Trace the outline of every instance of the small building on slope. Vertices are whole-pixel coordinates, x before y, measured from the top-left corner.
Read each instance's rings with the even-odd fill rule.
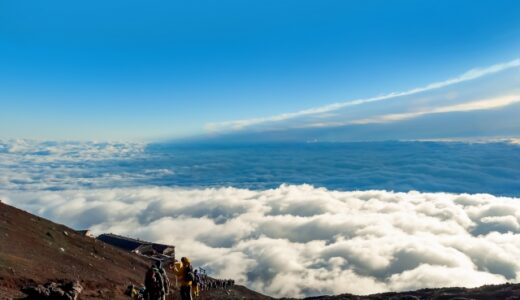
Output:
[[[79,231],[75,231],[79,234],[83,236],[85,236],[91,238],[95,238],[95,237],[90,230],[77,230]]]
[[[98,240],[116,247],[126,251],[131,252],[147,257],[151,259],[165,261],[174,261],[175,257],[175,246],[149,242],[118,235],[112,234],[102,234],[97,237]]]

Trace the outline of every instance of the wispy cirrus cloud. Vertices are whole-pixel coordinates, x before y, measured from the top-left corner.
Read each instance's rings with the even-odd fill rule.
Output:
[[[332,122],[328,123],[324,122],[320,123],[313,123],[302,126],[303,128],[314,127],[327,127],[336,126],[372,124],[392,122],[401,121],[415,118],[430,114],[434,114],[456,112],[466,112],[492,109],[496,109],[519,103],[520,103],[520,95],[515,94],[513,95],[507,95],[463,103],[438,107],[433,107],[416,111],[410,112],[390,114],[381,115],[368,118],[361,119],[344,122]]]
[[[264,124],[282,122],[303,117],[320,116],[334,112],[344,108],[357,106],[370,103],[379,102],[396,98],[415,95],[447,87],[461,83],[471,81],[489,75],[499,73],[506,70],[520,67],[520,59],[516,59],[511,61],[482,68],[476,68],[468,71],[456,77],[442,81],[431,83],[427,85],[400,92],[394,92],[384,95],[367,98],[363,98],[334,103],[318,107],[306,109],[304,110],[265,117],[229,121],[206,124],[205,129],[210,132],[229,132],[246,129]]]

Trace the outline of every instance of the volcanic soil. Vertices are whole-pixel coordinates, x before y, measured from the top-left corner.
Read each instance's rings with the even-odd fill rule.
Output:
[[[0,299],[22,299],[26,297],[20,290],[21,288],[33,284],[43,284],[49,281],[68,281],[79,280],[84,289],[78,299],[129,299],[123,292],[130,283],[142,285],[145,273],[150,263],[145,259],[137,255],[125,252],[95,239],[84,236],[72,229],[7,205],[0,202]],[[217,289],[206,292],[198,299],[272,299],[241,286],[237,285],[226,290]],[[177,299],[178,292],[174,291],[168,299]],[[169,278],[174,278],[171,273]]]

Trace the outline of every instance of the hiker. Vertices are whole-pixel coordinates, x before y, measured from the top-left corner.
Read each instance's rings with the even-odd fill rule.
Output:
[[[164,295],[162,299],[160,300],[164,300],[169,293],[170,291],[170,282],[165,270],[162,266],[162,262],[160,261],[156,261],[156,264],[155,264],[162,278],[164,293]]]
[[[194,270],[194,279],[192,285],[193,289],[193,293],[195,297],[198,297],[200,294],[200,290],[201,280],[200,275],[198,272],[198,270]]]
[[[202,292],[207,290],[207,280],[204,275],[199,272],[200,281],[199,283],[200,289]]]
[[[153,263],[151,267],[148,270],[145,276],[145,300],[165,300],[164,280],[157,265],[157,263]]]
[[[125,291],[125,295],[129,296],[131,300],[144,300],[144,296],[145,290],[144,288],[139,288],[132,284],[130,284]]]
[[[173,271],[177,278],[181,286],[180,289],[180,294],[181,300],[192,300],[192,284],[194,277],[193,268],[190,261],[187,257],[182,257],[180,262],[175,262],[172,267],[173,267]]]

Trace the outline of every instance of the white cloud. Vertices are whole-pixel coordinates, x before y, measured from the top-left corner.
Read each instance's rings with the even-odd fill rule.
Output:
[[[99,142],[87,141],[83,142],[71,141],[64,142],[46,141],[41,141],[26,139],[16,139],[12,140],[0,140],[0,152],[2,160],[6,160],[8,154],[21,156],[35,163],[54,161],[74,161],[83,160],[92,161],[123,158],[134,158],[143,153],[146,144],[142,143],[116,142]]]
[[[394,289],[403,291],[414,290],[422,288],[425,286],[432,288],[449,287],[458,287],[462,286],[467,287],[476,287],[488,284],[497,284],[504,283],[504,279],[502,276],[474,270],[469,270],[466,268],[452,268],[441,266],[433,266],[428,264],[424,264],[414,269],[406,271],[402,273],[393,275],[390,279],[390,284]]]
[[[162,184],[162,177],[183,174],[198,176],[193,168],[211,166],[211,161],[190,161],[188,174],[180,167],[174,170],[166,168],[172,161],[158,159],[145,151],[146,145],[136,144],[39,142],[21,140],[0,142],[0,200],[78,229],[91,228],[95,233],[112,232],[177,245],[178,254],[191,256],[197,265],[203,265],[216,276],[232,278],[257,290],[275,296],[296,296],[346,293],[365,294],[379,292],[441,286],[469,286],[520,280],[520,203],[518,198],[497,197],[489,194],[401,193],[373,190],[349,192],[337,191],[305,185],[285,185],[272,189],[255,190],[226,187],[216,188],[179,188],[146,186],[146,184]],[[415,181],[443,187],[462,186],[464,176],[469,176],[471,184],[461,190],[473,190],[484,183],[494,186],[509,186],[508,195],[517,195],[517,189],[513,180],[517,173],[517,166],[509,162],[518,147],[500,145],[474,145],[455,152],[440,151],[440,145],[421,144],[419,151],[442,153],[426,159],[409,150],[405,160],[396,143],[384,152],[396,151],[395,155],[384,159],[385,164],[366,170],[360,168],[346,169],[355,177],[340,177],[340,169],[327,167],[328,161],[338,162],[338,155],[326,153],[327,159],[319,159],[319,169],[303,160],[288,167],[281,155],[274,166],[270,158],[262,160],[261,156],[233,154],[234,163],[243,158],[256,161],[252,171],[257,175],[267,168],[270,174],[298,176],[311,183],[316,177],[303,176],[303,169],[320,170],[320,178],[330,173],[336,181],[376,182],[400,179],[413,187]],[[237,164],[226,180],[231,184],[240,184],[246,164]],[[488,172],[473,162],[491,157],[497,162]],[[347,163],[368,167],[364,154],[360,159],[351,152]],[[455,153],[458,160],[450,173],[447,161],[453,158],[450,153]],[[198,185],[207,184],[204,178],[193,181]],[[212,168],[203,168],[204,172],[216,174]],[[390,162],[398,164],[398,168],[390,169]],[[398,145],[409,149],[414,143]],[[131,165],[130,169],[119,169],[121,165]],[[476,181],[472,174],[478,174],[480,181]],[[479,153],[480,146],[488,150]]]
[[[116,142],[79,142],[71,141],[65,142],[41,141],[22,139],[16,140],[0,140],[0,188],[7,189],[62,189],[74,187],[83,187],[88,186],[92,187],[109,186],[115,182],[120,184],[142,178],[151,178],[173,173],[168,169],[146,170],[136,173],[129,172],[123,169],[117,170],[117,162],[136,160],[144,157],[146,144],[140,143]]]
[[[325,115],[343,108],[387,100],[395,98],[413,95],[446,87],[457,84],[477,79],[487,75],[498,73],[510,69],[520,67],[520,59],[516,59],[511,61],[497,64],[483,68],[476,68],[466,72],[456,77],[443,81],[431,83],[422,87],[415,88],[401,92],[394,92],[387,94],[368,98],[364,98],[329,104],[324,106],[307,109],[295,112],[285,113],[273,116],[222,122],[205,124],[206,129],[210,132],[221,132],[241,130],[252,126],[267,123],[285,121],[306,116],[320,116]]]
[[[365,119],[356,120],[341,124],[336,123],[321,125],[319,126],[338,126],[352,124],[361,124],[382,123],[400,121],[419,117],[424,115],[431,114],[457,112],[464,112],[480,110],[495,109],[518,103],[520,102],[520,95],[508,95],[486,99],[451,105],[438,107],[434,107],[411,112],[382,115]]]
[[[372,191],[341,192],[305,185],[283,185],[278,188],[258,191],[233,188],[188,189],[182,188],[152,187],[105,189],[85,189],[58,191],[18,191],[0,190],[0,198],[14,205],[77,228],[90,228],[96,233],[113,232],[176,245],[178,255],[189,255],[197,265],[203,265],[216,276],[233,278],[259,291],[275,296],[296,296],[350,292],[359,294],[444,286],[474,286],[520,280],[520,199],[494,196],[486,194],[462,194]]]

